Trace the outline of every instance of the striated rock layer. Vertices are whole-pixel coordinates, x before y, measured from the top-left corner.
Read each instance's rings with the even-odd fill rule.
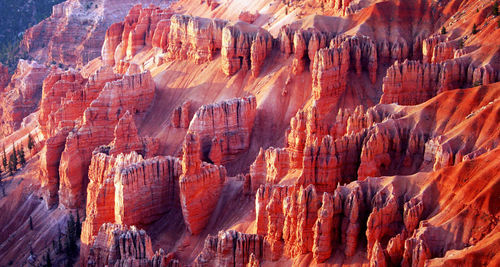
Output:
[[[61,203],[68,207],[80,207],[84,198],[84,190],[87,183],[87,169],[90,164],[92,152],[96,146],[107,144],[113,140],[113,130],[119,119],[127,110],[134,114],[143,112],[147,110],[154,97],[154,84],[149,71],[131,75],[125,75],[122,79],[107,83],[97,97],[84,112],[81,126],[69,133],[64,150],[62,154],[59,168],[60,184],[59,195]]]
[[[210,161],[216,164],[222,164],[232,160],[240,153],[245,151],[249,148],[251,135],[257,110],[256,98],[252,95],[244,98],[236,98],[208,105],[202,106],[195,114],[189,126],[189,131],[195,133],[200,139],[201,152],[200,156],[206,161]]]
[[[49,71],[47,67],[35,61],[29,61],[20,59],[16,70],[2,94],[2,99],[0,109],[1,123],[0,132],[4,137],[19,129],[21,125],[22,120],[31,113],[35,111],[41,99],[43,82]],[[0,74],[0,76],[5,75],[0,80],[0,88],[3,88],[8,78],[8,71],[4,74]]]
[[[200,156],[200,144],[199,137],[193,133],[187,133],[183,146],[182,167],[182,173],[179,179],[180,196],[182,211],[184,219],[189,231],[193,234],[197,234],[201,232],[207,224],[210,217],[218,202],[225,179],[226,175],[226,171],[224,167],[210,164],[201,161]]]

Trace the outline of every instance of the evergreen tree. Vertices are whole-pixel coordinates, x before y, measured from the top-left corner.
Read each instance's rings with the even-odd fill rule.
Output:
[[[5,147],[3,147],[3,155],[2,164],[4,168],[4,169],[7,173],[8,168],[8,164],[7,157],[5,150]]]
[[[31,135],[32,134],[28,134],[28,142],[27,146],[30,151],[34,148],[34,141]]]
[[[441,29],[441,34],[446,34],[447,32],[445,27],[443,26]]]
[[[31,230],[33,230],[33,226],[32,217],[31,215],[29,218],[29,225]]]
[[[51,249],[47,250],[46,257],[46,262],[45,266],[48,267],[52,267],[52,265],[50,255],[50,250]]]
[[[498,1],[496,1],[493,6],[492,11],[492,13],[494,16],[498,16],[499,14],[499,5]]]
[[[82,227],[80,220],[79,212],[77,209],[77,215],[75,224],[76,224],[76,231],[77,239],[81,234],[81,225]]]
[[[12,145],[12,149],[13,151],[11,157],[13,159],[14,169],[17,170],[18,158],[17,152],[15,146],[14,142]]]
[[[18,152],[19,158],[19,163],[22,165],[24,165],[26,162],[24,150],[22,146],[22,144]]]
[[[472,33],[473,34],[475,35],[478,31],[477,29],[477,25],[475,24],[473,24]]]

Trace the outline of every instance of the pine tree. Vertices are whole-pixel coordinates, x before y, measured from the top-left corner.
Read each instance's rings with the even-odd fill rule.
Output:
[[[29,218],[29,225],[31,230],[33,230],[33,226],[32,217],[31,215]]]
[[[15,143],[14,145],[13,143],[12,148],[13,151],[11,157],[13,160],[14,170],[17,170],[18,158],[17,152],[15,147]]]
[[[473,24],[472,33],[473,34],[475,35],[478,31],[477,29],[477,25],[475,24]]]
[[[18,152],[19,158],[19,163],[22,165],[24,165],[26,162],[24,150],[22,144]]]
[[[495,16],[498,16],[499,14],[499,5],[498,1],[496,1],[493,6],[492,10],[492,14]]]
[[[48,267],[52,267],[52,265],[50,255],[50,250],[51,249],[47,250],[46,257],[46,262],[45,266]]]
[[[8,164],[7,157],[5,150],[5,147],[3,147],[3,155],[2,164],[4,168],[4,169],[7,173],[8,168]]]
[[[77,237],[81,235],[81,225],[82,227],[80,220],[79,212],[77,209],[77,215],[75,225],[76,223],[76,235]]]
[[[28,142],[27,146],[30,151],[34,148],[34,141],[31,135],[32,134],[28,134]]]
[[[445,27],[443,26],[441,29],[441,34],[446,34],[447,32]]]

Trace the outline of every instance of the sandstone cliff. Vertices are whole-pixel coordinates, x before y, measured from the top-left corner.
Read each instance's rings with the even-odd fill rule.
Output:
[[[233,159],[240,153],[245,151],[249,148],[251,135],[257,110],[256,98],[252,95],[244,98],[236,98],[212,104],[202,106],[195,114],[189,126],[189,131],[195,133],[199,136],[201,149],[200,155],[203,160],[213,162],[217,164],[227,163]]]

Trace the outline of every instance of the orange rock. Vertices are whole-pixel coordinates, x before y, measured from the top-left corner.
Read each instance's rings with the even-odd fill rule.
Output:
[[[171,60],[175,59],[180,60],[188,58],[194,60],[197,65],[211,60],[216,52],[222,48],[222,31],[227,22],[223,20],[194,17],[187,15],[173,15],[171,19],[170,28],[170,32],[168,36],[168,45],[167,58]]]
[[[381,246],[380,242],[377,241],[374,246],[373,249],[370,259],[370,267],[387,267],[389,263],[388,262],[385,250]]]
[[[234,230],[229,230],[227,231],[219,231],[218,236],[213,236],[209,235],[205,240],[203,249],[194,262],[194,266],[233,266],[244,267],[263,258],[264,244],[263,239],[260,235],[240,233]]]
[[[322,205],[318,212],[318,218],[313,228],[314,234],[314,241],[312,250],[315,261],[320,263],[323,262],[330,257],[332,250],[332,246],[333,242],[332,237],[332,230],[334,227],[338,227],[338,225],[333,226],[334,208],[334,200],[331,194],[324,192],[322,199]]]
[[[222,58],[221,68],[224,73],[229,76],[234,74],[240,70],[252,70],[253,76],[257,76],[265,58],[266,58],[272,47],[272,36],[265,30],[259,27],[240,21],[225,26],[222,33],[222,48],[221,52]]]
[[[151,240],[145,231],[134,226],[126,226],[108,223],[102,225],[96,238],[90,249],[90,253],[87,261],[89,266],[94,266],[115,265],[121,266],[125,264],[129,264],[132,266],[146,266],[151,264],[151,259],[153,255]]]
[[[22,120],[36,109],[39,103],[42,90],[43,81],[48,73],[48,68],[44,65],[39,64],[35,61],[29,61],[21,59],[18,63],[16,71],[12,76],[9,84],[4,90],[0,104],[1,125],[0,132],[3,136],[7,136],[17,130],[21,125]]]
[[[174,128],[183,128],[187,129],[191,120],[190,112],[191,108],[191,101],[185,101],[182,105],[176,108],[172,114],[171,122]]]
[[[380,103],[397,103],[403,105],[413,105],[421,103],[436,95],[439,84],[440,65],[432,64],[422,64],[416,61],[409,61],[405,60],[402,64],[395,62],[387,71],[386,77],[384,77],[383,88],[383,94]]]
[[[59,169],[60,181],[60,190],[59,194],[61,203],[68,207],[77,207],[81,206],[84,189],[87,183],[87,171],[90,163],[92,152],[96,146],[107,144],[113,140],[113,130],[118,121],[120,113],[124,113],[128,110],[133,113],[143,112],[147,110],[154,97],[154,84],[149,71],[142,73],[128,76],[128,74],[119,80],[107,83],[98,96],[85,111],[83,116],[82,125],[77,130],[72,132],[68,135],[65,148],[61,156],[61,160]]]
[[[217,147],[223,149],[221,158],[218,154],[211,153],[221,159],[221,163],[226,163],[234,159],[238,154],[247,150],[250,144],[250,139],[256,114],[257,103],[255,96],[251,96],[243,98],[236,98],[208,105],[202,106],[195,114],[189,126],[189,132],[196,133],[199,137],[201,145],[202,158],[207,161],[217,162],[209,157],[211,151],[215,151]],[[216,147],[212,150],[212,144]],[[214,138],[217,142],[213,143]]]
[[[201,161],[199,154],[200,148],[199,139],[196,134],[189,132],[186,136],[183,146],[182,169],[182,174],[179,179],[181,206],[185,222],[189,231],[193,234],[197,234],[201,232],[209,221],[210,217],[218,202],[225,179],[226,171],[224,167],[210,164]]]
[[[81,239],[82,240],[81,255],[88,255],[88,248],[94,241],[100,226],[104,223],[110,222],[125,225],[146,225],[156,220],[170,210],[179,208],[179,195],[178,180],[181,168],[179,159],[167,156],[150,158],[145,160],[135,151],[129,154],[110,155],[107,147],[102,147],[94,151],[88,173],[90,181],[87,190],[86,218],[83,223]]]
[[[384,175],[391,175],[397,172],[404,174],[410,174],[415,172],[420,166],[423,160],[426,140],[426,136],[420,133],[409,130],[403,125],[399,125],[399,121],[389,120],[385,122],[377,124],[369,130],[361,153],[361,163],[358,170],[358,179],[362,180],[369,176],[374,177]]]
[[[255,13],[252,13],[248,11],[244,11],[239,13],[238,19],[244,22],[251,24],[255,22],[259,17],[260,15],[258,11],[255,11]]]

